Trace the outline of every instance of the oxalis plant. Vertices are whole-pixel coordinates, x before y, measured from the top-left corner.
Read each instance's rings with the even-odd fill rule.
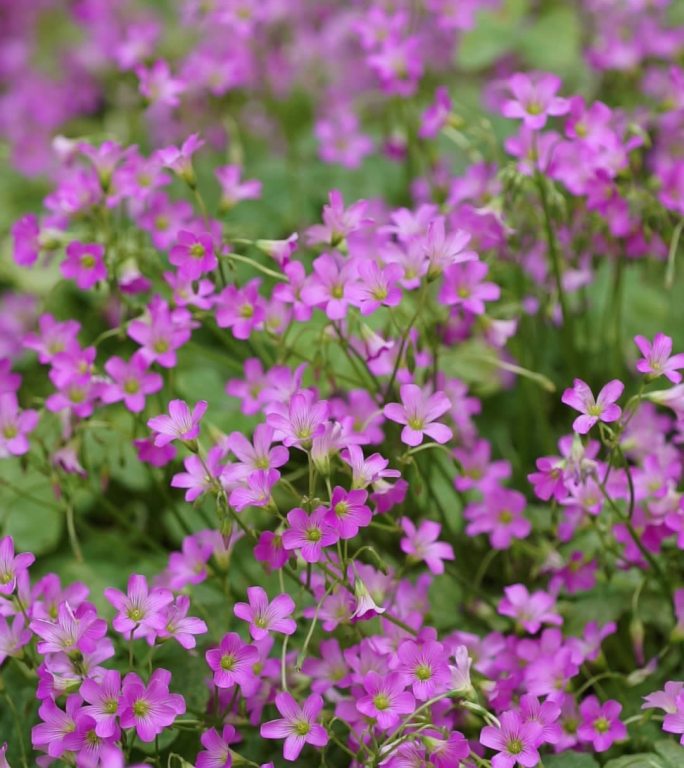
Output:
[[[684,426],[684,320],[680,238],[684,220],[684,9],[669,0],[367,0],[193,0],[163,1],[0,2],[0,239],[0,767],[203,768],[302,766],[373,768],[682,768],[684,759],[684,504],[682,490]]]

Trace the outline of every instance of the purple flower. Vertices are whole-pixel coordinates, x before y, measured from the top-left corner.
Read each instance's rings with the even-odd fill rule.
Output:
[[[296,629],[296,621],[290,617],[295,608],[294,602],[288,594],[281,594],[275,597],[273,601],[269,602],[267,594],[263,588],[258,586],[252,586],[247,589],[249,603],[239,602],[234,605],[234,612],[237,617],[249,623],[250,633],[255,640],[263,640],[271,631],[289,635],[293,634]]]
[[[216,485],[225,466],[221,463],[223,452],[220,446],[214,446],[208,451],[205,461],[195,454],[185,457],[184,462],[185,472],[175,474],[170,482],[172,488],[186,488],[185,500],[192,503],[201,495],[213,489]]]
[[[117,721],[119,710],[119,702],[121,694],[121,677],[119,672],[115,670],[107,670],[99,681],[92,679],[85,679],[78,693],[87,704],[82,710],[96,721],[95,732],[101,738],[117,737],[119,732]]]
[[[31,632],[25,628],[25,618],[20,612],[13,617],[11,625],[4,616],[0,615],[0,666],[8,657],[21,656],[21,648],[28,644],[32,637]]]
[[[313,262],[314,273],[306,282],[302,289],[301,294],[302,301],[309,306],[323,308],[329,320],[340,320],[346,316],[348,307],[355,297],[355,286],[357,278],[356,263],[352,260],[345,260],[337,254],[324,253]]]
[[[9,535],[0,539],[0,595],[10,595],[14,592],[17,582],[17,578],[29,568],[35,560],[35,556],[30,553],[22,553],[15,555],[13,538]]]
[[[432,573],[437,575],[444,573],[444,560],[454,560],[454,554],[452,546],[447,543],[437,541],[441,530],[441,525],[433,521],[423,520],[417,528],[409,518],[403,517],[401,521],[401,525],[406,535],[400,542],[401,550],[410,556],[425,562]]]
[[[403,384],[400,389],[401,403],[388,403],[383,410],[385,416],[392,421],[405,425],[401,434],[402,442],[412,447],[420,445],[423,441],[425,434],[439,443],[445,443],[452,438],[452,432],[450,428],[436,421],[441,416],[451,408],[451,404],[444,392],[438,391],[428,397],[421,388],[414,384]]]
[[[104,246],[96,243],[86,244],[75,241],[66,246],[66,257],[61,265],[61,270],[64,277],[73,279],[81,290],[87,290],[91,288],[99,281],[106,279],[107,275],[107,269],[104,262]]]
[[[229,498],[229,504],[240,512],[248,506],[267,506],[271,501],[271,495],[272,489],[280,478],[280,474],[277,470],[271,469],[269,470],[258,470],[249,474],[243,483],[233,489]]]
[[[368,496],[367,490],[359,489],[348,491],[337,485],[333,490],[330,502],[330,507],[326,516],[326,521],[334,528],[341,539],[347,540],[355,537],[360,529],[368,526],[372,518],[372,513],[370,509],[365,503]]]
[[[328,521],[327,510],[323,507],[319,507],[309,515],[302,508],[295,508],[290,511],[287,516],[289,527],[282,534],[283,547],[287,550],[299,550],[303,559],[308,563],[315,563],[320,560],[322,553],[322,548],[338,542],[339,537],[335,529]]]
[[[39,419],[38,411],[28,409],[24,411],[20,409],[16,395],[12,392],[0,393],[0,458],[12,455],[17,456],[26,454],[29,449],[29,442],[26,436],[35,429]]]
[[[527,632],[534,634],[540,630],[542,624],[562,625],[562,618],[551,610],[555,604],[554,597],[543,591],[535,591],[531,595],[523,584],[516,584],[504,588],[505,597],[499,603],[498,610],[500,614],[514,618]]]
[[[16,264],[23,267],[31,267],[38,259],[40,246],[39,239],[40,230],[38,220],[36,216],[32,214],[27,214],[15,222],[11,228],[11,233],[13,240],[13,257]]]
[[[536,697],[529,694],[524,694],[520,700],[520,714],[525,722],[535,722],[542,726],[541,741],[545,743],[556,744],[559,742],[562,736],[562,730],[559,721],[561,713],[561,708],[555,701],[547,700],[540,703]]]
[[[201,232],[197,234],[188,230],[180,230],[177,236],[177,243],[169,252],[169,262],[177,267],[181,278],[191,281],[198,280],[202,275],[215,269],[218,263],[211,235],[207,232]]]
[[[575,378],[573,387],[565,390],[561,399],[563,403],[579,411],[582,415],[576,418],[573,424],[573,430],[579,434],[586,434],[599,421],[610,423],[620,419],[621,409],[615,403],[622,394],[624,387],[623,383],[617,379],[609,381],[601,390],[595,400],[591,390],[585,382]]]
[[[248,339],[253,330],[261,326],[265,318],[265,301],[258,293],[261,280],[257,278],[250,281],[241,288],[229,284],[215,299],[216,321],[220,328],[230,328],[235,338],[242,340]]]
[[[287,404],[283,403],[272,403],[267,410],[266,423],[275,430],[274,439],[282,441],[285,446],[308,446],[313,439],[323,433],[325,429],[325,423],[328,417],[328,401],[317,401],[314,393],[309,390],[300,390],[293,395]]]
[[[79,651],[83,654],[93,653],[98,647],[107,630],[107,622],[103,619],[99,618],[96,611],[90,603],[82,603],[74,610],[66,599],[58,605],[56,619],[33,618],[30,624],[31,630],[42,639],[37,646],[37,650],[43,654]]]
[[[448,90],[445,86],[440,86],[435,90],[434,99],[428,108],[421,114],[421,123],[418,136],[423,139],[434,139],[446,124],[450,113],[452,109],[452,102]]]
[[[101,400],[106,403],[113,403],[123,401],[128,410],[134,413],[139,413],[145,408],[145,396],[160,391],[163,386],[163,380],[161,375],[148,370],[149,364],[144,355],[138,350],[128,362],[117,356],[110,358],[105,364],[105,370],[112,380],[110,384],[105,385],[101,393]]]
[[[478,260],[477,253],[465,249],[472,236],[464,230],[456,230],[448,234],[446,232],[446,223],[444,217],[440,216],[430,222],[427,233],[422,241],[425,254],[428,260],[428,278],[434,278],[441,274],[448,268],[454,265]]]
[[[50,699],[45,700],[40,707],[38,713],[42,722],[32,728],[32,743],[35,748],[44,748],[48,755],[53,758],[59,758],[66,752],[78,750],[80,745],[75,719],[81,707],[82,699],[77,695],[71,695],[66,698],[66,711],[62,710]]]
[[[191,331],[194,326],[192,316],[185,308],[178,308],[171,310],[166,302],[159,298],[155,298],[149,303],[147,317],[134,320],[128,325],[128,335],[141,346],[141,351],[149,363],[156,362],[163,367],[168,368],[175,367],[177,361],[176,350],[185,344],[191,338]]]
[[[105,588],[104,593],[107,600],[115,607],[118,612],[112,623],[115,630],[127,637],[147,637],[155,632],[155,624],[161,611],[173,601],[173,595],[168,589],[156,588],[149,590],[147,579],[142,575],[134,574],[129,577],[127,595],[114,588]]]
[[[652,343],[642,335],[635,336],[634,341],[643,356],[636,364],[636,370],[654,379],[662,375],[669,379],[672,383],[677,384],[681,383],[682,377],[678,370],[684,368],[684,352],[672,356],[672,339],[662,333],[656,333]]]
[[[120,724],[123,729],[135,728],[138,737],[144,742],[151,742],[168,726],[172,724],[177,716],[185,713],[185,701],[181,695],[169,693],[169,684],[171,680],[171,673],[164,669],[158,668],[151,674],[147,687],[136,673],[128,673],[123,681],[120,705]]]
[[[524,539],[530,532],[532,527],[530,522],[523,515],[526,505],[525,497],[519,492],[497,487],[493,487],[484,493],[483,501],[469,504],[465,507],[464,514],[469,523],[466,528],[467,535],[472,536],[482,533],[488,533],[492,548],[501,550],[509,548],[513,538]]]
[[[208,650],[205,655],[207,663],[214,673],[213,682],[219,688],[229,688],[236,684],[240,686],[245,695],[255,691],[258,686],[258,679],[252,669],[260,657],[256,646],[245,644],[236,633],[230,632],[223,637],[218,648]]]
[[[500,297],[501,289],[496,283],[482,281],[488,272],[488,265],[478,260],[464,263],[454,263],[445,270],[443,282],[439,294],[439,301],[447,306],[461,307],[475,315],[483,315],[486,309],[485,302],[495,301]]]
[[[300,707],[288,692],[279,692],[275,698],[275,704],[282,718],[266,722],[261,725],[260,731],[261,737],[273,739],[285,739],[283,751],[284,758],[289,761],[296,761],[306,743],[318,747],[324,747],[328,742],[328,735],[324,727],[316,722],[323,705],[323,699],[318,694],[313,694],[306,699]]]
[[[356,707],[362,714],[375,719],[379,728],[383,730],[388,730],[394,727],[399,723],[401,715],[406,715],[414,711],[415,705],[414,695],[405,690],[407,681],[402,673],[394,672],[386,675],[382,675],[374,671],[369,671],[363,679],[363,686],[366,692],[356,702]]]
[[[400,663],[398,670],[403,673],[411,685],[415,698],[420,701],[425,701],[450,689],[452,676],[444,646],[440,643],[435,641],[419,642],[408,640],[401,644],[397,652],[397,657]]]
[[[190,598],[186,595],[178,595],[173,603],[169,605],[150,619],[149,623],[156,631],[158,637],[162,639],[173,638],[186,650],[195,648],[196,644],[195,635],[207,633],[208,629],[206,623],[199,618],[187,616],[190,605]]]
[[[227,165],[225,166],[217,167],[214,172],[217,179],[221,187],[221,198],[220,205],[222,210],[227,211],[241,201],[251,199],[258,199],[261,194],[262,185],[261,181],[254,179],[241,181],[242,168],[238,165]]]
[[[470,748],[467,739],[458,731],[451,732],[446,740],[433,736],[429,734],[423,737],[430,754],[430,762],[436,768],[451,768],[458,765],[467,758],[470,753]]]
[[[230,744],[238,740],[235,728],[232,725],[228,724],[223,727],[221,735],[213,728],[208,730],[203,733],[200,739],[201,743],[204,748],[197,756],[195,764],[195,768],[230,768],[232,765],[232,757],[230,748]]]
[[[182,400],[172,400],[169,404],[169,415],[159,415],[148,420],[147,424],[156,434],[154,441],[157,447],[163,447],[177,438],[185,442],[193,441],[198,437],[200,429],[200,422],[207,408],[207,402],[203,400],[198,401],[191,412],[186,402]]]
[[[532,768],[538,764],[540,759],[538,749],[542,736],[542,726],[536,722],[524,722],[520,713],[515,711],[504,711],[500,717],[500,727],[488,725],[483,728],[480,734],[480,743],[485,746],[498,751],[492,759],[492,768],[512,768],[517,764],[528,768]]]
[[[595,752],[603,752],[609,749],[615,741],[619,741],[627,738],[627,730],[625,725],[618,719],[623,706],[613,699],[601,704],[596,696],[589,696],[580,703],[580,712],[582,720],[577,731],[580,741],[591,742]]]
[[[525,126],[536,131],[543,128],[549,116],[556,116],[566,114],[570,109],[569,100],[555,96],[561,85],[561,79],[551,74],[541,74],[534,78],[524,73],[516,73],[510,77],[507,84],[514,98],[503,103],[501,111],[505,117],[522,119]]]
[[[179,97],[187,87],[183,81],[172,76],[168,63],[163,60],[157,60],[148,68],[140,65],[135,68],[135,72],[139,80],[139,91],[152,104],[161,104],[176,108],[180,102]]]

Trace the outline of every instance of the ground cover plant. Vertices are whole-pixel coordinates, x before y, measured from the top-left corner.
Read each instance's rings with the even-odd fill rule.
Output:
[[[0,766],[211,768],[297,765],[384,768],[673,768],[684,765],[684,513],[682,450],[684,438],[684,275],[680,243],[684,220],[684,6],[668,0],[261,0],[0,2]]]

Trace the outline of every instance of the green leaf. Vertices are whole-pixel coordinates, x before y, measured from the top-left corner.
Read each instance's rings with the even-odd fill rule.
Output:
[[[457,55],[457,63],[460,68],[471,71],[484,68],[491,65],[502,56],[514,50],[520,33],[520,22],[526,11],[528,4],[527,0],[507,0],[502,7],[495,11],[478,14],[477,20],[473,29],[464,34]]]
[[[2,517],[2,529],[4,534],[13,536],[16,549],[30,551],[36,554],[43,554],[55,549],[63,531],[64,515],[56,502],[52,487],[42,475],[31,471],[21,472],[17,460],[1,460],[0,465],[0,513]]]
[[[544,757],[543,761],[545,768],[599,768],[599,765],[593,756],[588,754],[568,751],[561,754]]]
[[[566,73],[577,69],[581,64],[581,29],[578,13],[571,4],[554,7],[544,14],[532,25],[523,32],[517,47],[528,66],[537,69]]]
[[[661,757],[653,753],[642,753],[638,754],[625,756],[608,761],[603,768],[671,768],[670,764],[663,762]]]
[[[684,748],[673,740],[665,739],[657,742],[653,745],[656,751],[666,762],[667,768],[680,768],[684,763]]]

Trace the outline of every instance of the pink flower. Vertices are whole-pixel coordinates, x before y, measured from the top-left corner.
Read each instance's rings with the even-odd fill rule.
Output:
[[[283,442],[284,446],[308,446],[312,439],[322,434],[325,429],[325,423],[328,417],[328,401],[317,401],[314,393],[309,390],[300,390],[291,397],[288,403],[272,403],[267,412],[266,421],[275,431],[274,438]]]
[[[537,746],[541,743],[542,727],[538,722],[524,722],[520,714],[515,711],[505,711],[499,716],[501,727],[491,726],[485,726],[480,733],[480,743],[485,746],[498,751],[491,761],[492,768],[513,768],[516,764],[529,768],[538,765],[540,759]]]
[[[257,470],[249,474],[243,482],[232,490],[229,497],[229,504],[237,510],[241,511],[248,506],[256,506],[260,507],[267,506],[271,501],[272,488],[277,484],[281,474],[273,468],[268,470]]]
[[[215,269],[218,263],[211,235],[207,232],[201,232],[197,234],[188,230],[180,230],[177,236],[177,244],[170,250],[169,257],[170,263],[177,267],[181,278],[192,281],[197,280],[204,274],[210,272]]]
[[[123,401],[127,408],[134,413],[139,413],[145,408],[145,396],[160,391],[163,386],[163,380],[160,374],[149,371],[149,364],[142,353],[138,350],[128,362],[117,356],[110,358],[104,365],[105,370],[112,380],[111,384],[105,385],[101,393],[101,400],[106,403],[113,403]]]
[[[507,84],[514,98],[503,103],[501,111],[505,117],[522,119],[525,126],[536,131],[543,128],[549,116],[559,116],[569,112],[570,108],[569,100],[555,96],[561,85],[561,79],[551,74],[541,74],[535,77],[522,73],[516,73],[509,78]]]
[[[347,168],[358,168],[363,159],[373,150],[373,142],[368,136],[360,132],[358,119],[353,112],[345,110],[344,107],[336,106],[334,112],[326,119],[316,120],[314,132],[319,144],[319,156],[325,163],[338,163]]]
[[[279,570],[288,560],[290,556],[289,552],[283,547],[282,536],[271,531],[265,531],[260,534],[259,539],[253,551],[256,559],[260,562],[272,569]]]
[[[147,424],[156,434],[154,442],[157,447],[163,447],[177,438],[185,442],[193,441],[198,437],[200,429],[200,422],[207,408],[207,402],[203,400],[197,402],[191,412],[186,402],[182,400],[172,400],[169,404],[169,415],[159,415],[148,420]]]
[[[59,603],[56,618],[33,618],[30,624],[30,629],[42,639],[37,646],[39,653],[46,654],[66,652],[71,653],[79,651],[83,654],[94,653],[107,631],[107,622],[99,617],[93,606],[88,603],[82,603],[74,610],[66,600]]]
[[[434,641],[418,642],[409,639],[401,644],[397,652],[397,656],[400,663],[398,670],[403,673],[411,685],[415,698],[420,701],[425,701],[450,689],[452,676],[444,646],[440,643]]]
[[[204,732],[200,738],[201,743],[204,748],[197,756],[195,764],[195,768],[230,768],[232,765],[232,757],[230,748],[230,744],[238,740],[237,733],[235,729],[232,725],[228,724],[223,727],[221,735],[213,728]]]
[[[119,672],[114,670],[107,670],[99,681],[92,679],[85,679],[79,690],[79,694],[87,704],[82,710],[96,721],[95,732],[101,738],[117,737],[119,732],[117,721],[119,710],[119,702],[121,694],[121,677]]]
[[[555,701],[547,700],[540,703],[536,697],[529,694],[524,694],[520,700],[520,713],[525,722],[535,722],[542,726],[541,741],[545,743],[556,744],[559,742],[562,736],[562,732],[559,720],[561,713],[561,708]]]
[[[107,269],[104,262],[104,246],[96,243],[86,244],[75,241],[69,244],[66,249],[66,257],[61,265],[61,270],[64,277],[72,279],[81,290],[87,290],[91,288],[98,282],[107,278]]]
[[[516,538],[523,539],[530,533],[532,527],[530,522],[522,515],[526,506],[525,497],[518,492],[495,487],[486,491],[482,502],[468,504],[464,510],[464,514],[469,523],[466,529],[467,536],[472,536],[482,533],[488,533],[492,547],[500,550],[507,549],[511,544],[512,539]]]
[[[120,706],[120,724],[123,729],[135,728],[138,738],[144,742],[152,742],[167,727],[173,723],[176,717],[185,713],[185,701],[181,695],[169,693],[169,684],[171,680],[171,673],[164,669],[158,668],[151,674],[147,687],[136,673],[130,673],[124,678]]]
[[[264,589],[258,586],[252,586],[247,589],[249,603],[239,602],[234,605],[234,612],[237,617],[249,623],[250,633],[255,640],[263,640],[271,631],[289,635],[293,634],[296,629],[296,621],[290,617],[295,608],[294,602],[290,596],[286,594],[277,595],[271,603]]]
[[[330,502],[330,506],[325,520],[334,528],[341,539],[346,540],[355,537],[360,529],[368,526],[372,518],[371,510],[365,503],[368,496],[367,490],[359,489],[347,491],[337,485],[333,490]]]
[[[40,228],[37,217],[32,214],[27,214],[18,220],[12,225],[11,230],[13,241],[13,257],[16,264],[23,267],[30,267],[38,260],[40,246],[39,241]]]
[[[374,671],[369,671],[363,679],[363,686],[366,692],[356,702],[356,707],[362,714],[375,719],[379,728],[383,730],[388,730],[398,725],[401,715],[406,715],[414,711],[415,705],[414,696],[406,690],[406,681],[403,674],[395,672],[386,675],[382,675]]]
[[[30,642],[32,638],[32,634],[29,630],[25,628],[25,618],[20,612],[13,617],[11,625],[4,616],[0,615],[0,666],[9,657],[17,656],[21,655],[21,649]]]
[[[75,720],[81,707],[81,698],[77,695],[71,695],[66,698],[66,711],[61,710],[50,698],[41,704],[38,713],[42,722],[33,727],[31,734],[33,748],[44,748],[49,756],[56,759],[62,756],[65,752],[76,751],[80,747]]]
[[[17,578],[21,576],[35,562],[35,556],[30,553],[22,553],[15,555],[13,538],[9,535],[0,539],[0,595],[10,595],[14,592],[17,582]]]
[[[428,277],[433,278],[441,274],[450,266],[478,260],[477,254],[473,251],[465,249],[472,236],[464,230],[458,229],[446,234],[446,223],[444,217],[438,216],[429,224],[427,233],[422,241],[424,251],[428,261]]]
[[[615,403],[623,393],[624,385],[618,380],[612,380],[603,387],[595,400],[591,390],[585,382],[575,378],[573,387],[565,390],[561,399],[563,403],[579,411],[582,415],[576,418],[573,424],[573,430],[579,434],[586,434],[599,421],[610,423],[620,419],[621,409]]]
[[[215,299],[216,321],[220,328],[230,328],[235,338],[242,340],[248,339],[253,330],[261,326],[265,318],[265,302],[258,292],[261,280],[257,278],[250,281],[241,288],[238,288],[234,285],[228,285]]]
[[[187,87],[183,81],[172,76],[168,63],[163,60],[158,60],[148,68],[140,65],[135,68],[135,72],[139,79],[139,91],[151,104],[161,104],[176,108],[180,102],[179,97]]]
[[[340,320],[346,316],[348,307],[354,297],[354,290],[357,278],[356,263],[352,260],[346,260],[337,254],[324,253],[313,262],[314,273],[306,282],[301,291],[301,298],[306,305],[323,309],[330,320]]]
[[[192,157],[196,151],[204,145],[204,141],[200,138],[198,133],[194,133],[187,138],[180,148],[173,146],[166,147],[157,151],[156,156],[164,166],[171,169],[179,176],[192,186],[195,182],[194,172],[192,166]]]
[[[37,411],[29,409],[25,410],[20,410],[16,395],[12,392],[0,393],[0,458],[12,455],[17,456],[26,454],[30,448],[27,435],[35,429],[39,419],[39,415]]]
[[[555,604],[554,597],[540,590],[530,594],[524,584],[516,584],[504,588],[505,597],[499,603],[498,610],[500,614],[513,618],[527,631],[534,635],[540,629],[542,624],[562,625],[562,619],[559,615],[551,611]]]
[[[195,648],[196,644],[195,635],[207,633],[208,629],[204,621],[195,617],[187,616],[190,605],[190,598],[186,595],[178,595],[173,603],[167,606],[150,619],[149,623],[155,630],[158,637],[162,639],[174,638],[181,646],[187,650]]]
[[[401,525],[406,535],[400,542],[401,550],[410,556],[425,562],[432,573],[437,575],[444,573],[444,560],[453,560],[455,556],[451,544],[437,541],[441,530],[441,525],[433,521],[422,520],[417,530],[413,522],[405,516],[401,520]]]
[[[322,553],[321,549],[338,541],[339,537],[335,529],[327,520],[327,509],[320,506],[309,515],[302,508],[294,508],[288,513],[287,518],[290,527],[283,532],[282,537],[283,547],[287,550],[299,550],[303,559],[308,563],[315,563],[320,560]]]
[[[636,370],[654,379],[662,375],[669,379],[672,383],[677,384],[681,383],[682,377],[678,370],[684,368],[684,352],[671,356],[672,348],[672,339],[662,333],[656,333],[652,343],[643,336],[638,335],[633,340],[643,356],[636,364]]]
[[[186,488],[185,500],[192,503],[203,494],[210,491],[216,487],[224,467],[221,461],[223,452],[219,446],[214,446],[208,451],[205,461],[195,454],[185,457],[184,462],[185,472],[177,473],[173,476],[170,485],[175,488]]]
[[[452,109],[452,102],[448,90],[445,86],[440,86],[435,90],[434,99],[428,108],[421,114],[421,123],[418,134],[421,139],[432,139],[436,137],[447,122],[450,113]]]
[[[458,765],[467,758],[470,753],[470,748],[467,739],[458,731],[451,732],[446,740],[430,735],[423,736],[430,753],[430,762],[436,768],[453,768],[453,766]]]
[[[613,699],[601,704],[596,696],[589,696],[580,703],[580,712],[582,720],[577,731],[580,741],[591,742],[595,752],[603,752],[609,749],[615,741],[619,741],[627,738],[627,730],[625,725],[618,719],[623,706]]]
[[[283,717],[262,724],[260,730],[261,737],[275,739],[285,738],[283,753],[285,759],[289,761],[296,761],[306,743],[318,747],[324,747],[328,742],[328,735],[324,727],[316,722],[323,705],[323,699],[318,694],[311,694],[300,707],[288,692],[279,692],[275,698],[275,703],[278,710]]]
[[[155,624],[160,612],[173,601],[173,595],[169,590],[161,588],[155,588],[150,591],[145,576],[134,574],[129,577],[127,595],[114,588],[105,588],[104,593],[107,600],[115,607],[118,612],[112,623],[114,629],[127,637],[147,637],[156,633]]]
[[[483,315],[486,309],[485,302],[495,301],[500,297],[501,289],[495,283],[482,281],[488,272],[488,265],[478,260],[465,263],[454,263],[445,270],[443,282],[439,294],[439,301],[448,306],[460,307],[475,315]]]
[[[192,330],[194,326],[191,314],[185,308],[178,308],[171,310],[166,302],[158,297],[154,297],[150,303],[147,317],[133,320],[128,327],[128,335],[142,347],[141,351],[149,363],[156,362],[163,367],[168,368],[175,367],[177,361],[176,350],[182,346],[190,339]]]
[[[401,403],[388,403],[383,410],[385,416],[392,421],[405,425],[401,434],[402,442],[412,447],[420,445],[423,441],[425,434],[439,443],[445,443],[452,438],[452,432],[450,428],[435,421],[450,409],[451,404],[444,392],[439,391],[427,397],[421,388],[414,384],[403,384],[400,389]]]
[[[220,205],[223,210],[228,210],[241,201],[249,199],[257,199],[261,196],[262,182],[255,179],[241,181],[242,168],[238,165],[226,165],[215,169],[214,173],[221,186],[221,198]]]
[[[236,633],[230,632],[223,637],[218,648],[209,649],[205,655],[207,663],[214,673],[213,682],[219,688],[229,688],[235,685],[239,685],[245,695],[251,695],[258,686],[258,679],[252,669],[259,659],[259,654],[256,646],[245,644]]]

